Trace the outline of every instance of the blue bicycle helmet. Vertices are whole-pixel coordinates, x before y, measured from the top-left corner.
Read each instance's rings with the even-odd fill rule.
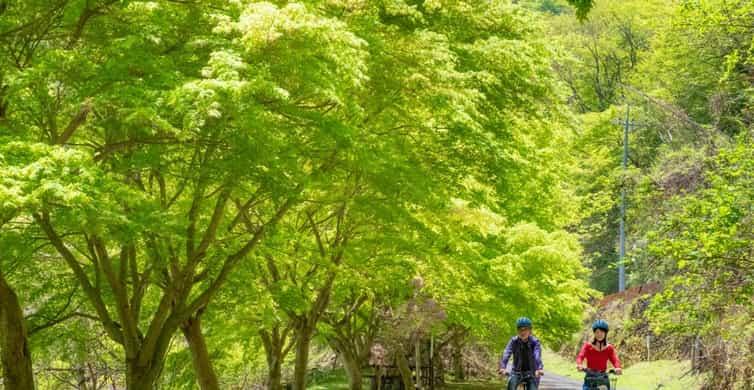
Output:
[[[607,321],[600,319],[593,322],[592,327],[593,331],[600,329],[606,332],[608,332],[609,328]]]
[[[529,327],[530,329],[532,326],[532,322],[529,318],[525,317],[521,317],[517,319],[516,324],[517,328]]]

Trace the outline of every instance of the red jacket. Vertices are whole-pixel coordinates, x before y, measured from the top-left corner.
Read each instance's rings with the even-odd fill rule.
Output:
[[[612,363],[613,367],[620,368],[620,363],[615,348],[609,343],[604,350],[599,351],[590,343],[585,343],[577,357],[576,364],[580,365],[585,358],[587,361],[587,368],[595,371],[599,371],[603,372],[607,370],[607,364],[608,360]]]

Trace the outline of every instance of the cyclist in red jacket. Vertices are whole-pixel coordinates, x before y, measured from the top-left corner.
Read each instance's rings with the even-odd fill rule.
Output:
[[[620,375],[622,371],[616,350],[612,344],[607,343],[607,335],[609,328],[608,323],[604,320],[597,320],[592,325],[594,337],[591,343],[588,342],[584,344],[576,359],[577,369],[580,371],[584,371],[583,362],[586,358],[586,368],[591,371],[602,373],[607,372],[607,361],[611,362],[616,374]],[[587,389],[586,381],[583,389]]]

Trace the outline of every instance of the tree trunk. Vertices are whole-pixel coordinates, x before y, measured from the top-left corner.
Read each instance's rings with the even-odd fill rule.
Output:
[[[325,317],[325,321],[333,328],[334,332],[328,339],[330,345],[342,362],[349,379],[349,385],[351,390],[361,390],[363,386],[363,379],[362,368],[368,365],[372,347],[379,323],[376,309],[371,309],[363,325],[358,325],[354,315],[363,304],[369,301],[365,296],[354,297],[349,304],[352,308],[350,312],[346,312],[343,317]]]
[[[282,390],[282,364],[289,351],[291,346],[288,335],[289,332],[287,327],[284,329],[278,324],[270,330],[261,330],[259,334],[262,340],[266,356],[268,370],[267,387],[268,390]]]
[[[355,356],[351,353],[345,352],[341,352],[340,356],[343,362],[344,367],[349,380],[349,390],[362,390],[362,382],[363,378],[361,369],[362,367],[361,361]]]
[[[219,390],[219,383],[211,361],[205,339],[201,331],[201,313],[195,316],[190,318],[182,325],[181,329],[188,343],[199,387],[203,390]]]
[[[268,355],[268,390],[283,390],[282,381],[282,356],[279,355],[272,358],[271,360]]]
[[[161,371],[153,367],[140,366],[129,359],[127,362],[126,377],[126,388],[129,390],[151,390],[155,389],[159,371]]]
[[[363,387],[363,382],[362,367],[367,365],[369,357],[369,349],[371,346],[371,341],[367,341],[363,345],[359,345],[359,342],[349,338],[342,333],[335,333],[337,334],[328,339],[330,346],[336,353],[336,357],[341,359],[349,381],[349,389],[354,390],[361,390]]]
[[[308,363],[309,352],[311,341],[314,331],[314,327],[307,324],[297,329],[296,342],[296,350],[294,374],[293,390],[305,390],[306,386]]]
[[[77,380],[78,380],[77,385],[77,389],[80,390],[88,390],[88,380],[85,366],[83,365],[80,366],[76,368]]]
[[[445,369],[442,356],[441,351],[436,349],[434,352],[432,359],[433,359],[433,368],[435,373],[434,375],[438,380],[440,385],[444,384]]]
[[[459,336],[452,342],[452,360],[454,376],[457,381],[461,381],[465,380],[465,374],[464,370],[463,361],[462,349],[463,345]]]
[[[140,362],[138,358],[132,357],[127,353],[126,358],[126,388],[129,390],[153,390],[157,388],[157,383],[163,368],[168,347],[173,334],[177,331],[178,326],[168,326],[163,333],[164,335],[158,343],[158,345],[149,353],[143,350],[138,353],[143,354],[147,354],[151,357],[145,362]]]
[[[454,376],[457,381],[465,381],[465,373],[463,365],[463,360],[461,354],[454,352],[453,357],[453,362]]]
[[[0,352],[2,363],[4,379],[3,383],[6,389],[23,390],[34,390],[34,383],[31,357],[28,347],[28,340],[22,311],[16,294],[0,272]]]
[[[395,353],[396,363],[402,378],[404,388],[409,389],[414,389],[415,387],[410,368],[409,363],[406,357],[405,351],[399,342],[397,345],[396,343]]]

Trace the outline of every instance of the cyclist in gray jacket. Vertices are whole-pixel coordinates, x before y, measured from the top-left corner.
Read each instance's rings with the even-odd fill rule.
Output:
[[[537,390],[539,385],[539,379],[543,374],[543,365],[541,357],[541,345],[538,339],[531,334],[532,322],[529,318],[521,317],[516,323],[518,334],[510,339],[506,347],[500,362],[499,371],[502,375],[511,375],[508,384],[508,389],[515,389],[517,385],[527,377],[531,377],[527,390]],[[513,365],[511,370],[507,369],[508,363],[511,356],[513,356]]]

